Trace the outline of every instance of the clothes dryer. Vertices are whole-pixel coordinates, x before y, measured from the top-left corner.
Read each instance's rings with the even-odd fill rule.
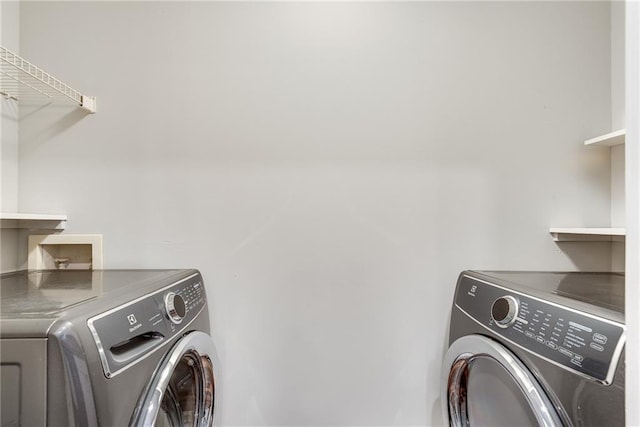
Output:
[[[459,276],[449,325],[449,347],[444,358],[441,385],[443,419],[456,426],[624,426],[624,346],[626,329],[624,319],[624,275],[614,273],[495,272],[465,271]]]
[[[201,275],[197,270],[127,270],[73,271],[57,270],[53,271],[24,271],[0,275],[0,341],[2,425],[41,426],[146,426],[153,425],[210,426],[219,420],[219,368],[210,330],[207,298]]]

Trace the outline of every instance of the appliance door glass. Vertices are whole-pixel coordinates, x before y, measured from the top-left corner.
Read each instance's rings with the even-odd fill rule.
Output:
[[[454,426],[561,426],[562,423],[553,405],[529,370],[510,351],[491,339],[476,334],[457,339],[450,347],[445,358],[443,369],[442,388],[443,416]]]
[[[159,426],[213,426],[215,392],[214,367],[213,363],[215,352],[211,338],[207,334],[200,332],[193,332],[188,334],[176,343],[157,370],[136,409],[131,425],[136,427]]]

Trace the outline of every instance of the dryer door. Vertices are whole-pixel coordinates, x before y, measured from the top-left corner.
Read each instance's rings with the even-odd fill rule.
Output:
[[[441,389],[443,416],[453,426],[546,426],[563,426],[562,422],[553,405],[531,372],[507,349],[491,339],[478,335],[469,335],[456,340],[450,347],[444,359]]]
[[[160,426],[212,426],[214,417],[215,387],[214,365],[215,351],[211,337],[202,332],[191,332],[179,340],[165,357],[160,365],[156,370],[136,409],[130,425],[135,427]]]

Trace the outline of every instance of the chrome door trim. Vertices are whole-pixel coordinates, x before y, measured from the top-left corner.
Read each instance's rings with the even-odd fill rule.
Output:
[[[212,426],[214,421],[215,391],[216,387],[215,364],[217,360],[214,345],[210,336],[203,332],[195,331],[187,334],[177,342],[163,360],[155,372],[137,405],[130,423],[130,427],[150,427],[155,424],[164,394],[168,386],[173,373],[184,356],[193,355],[194,368],[198,374],[198,401],[196,402],[197,426],[202,427]]]
[[[449,426],[469,426],[467,408],[466,391],[460,392],[459,382],[466,381],[469,371],[469,367],[474,361],[483,358],[487,358],[496,362],[505,369],[516,383],[528,402],[540,426],[551,427],[563,426],[563,424],[554,406],[538,382],[526,366],[507,349],[498,343],[486,337],[479,335],[469,335],[457,339],[449,348],[444,358],[441,382],[441,405],[443,420],[449,420]]]

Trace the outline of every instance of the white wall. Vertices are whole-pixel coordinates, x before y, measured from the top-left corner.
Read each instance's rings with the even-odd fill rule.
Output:
[[[103,233],[106,267],[198,267],[203,272],[209,291],[214,334],[224,367],[224,425],[422,425],[439,423],[439,379],[447,316],[457,274],[463,269],[610,269],[610,243],[554,245],[547,231],[549,226],[598,226],[610,220],[609,158],[599,150],[584,150],[582,140],[611,130],[610,12],[608,3],[581,2],[499,3],[181,3],[23,2],[21,9],[21,54],[98,99],[98,114],[87,116],[78,110],[50,107],[24,118],[20,124],[20,209],[68,213],[68,233]]]
[[[13,100],[0,96],[0,204],[0,212],[16,212],[18,205],[18,104]],[[0,4],[0,45],[15,52],[19,51],[19,2],[2,0]],[[0,272],[12,271],[17,269],[19,265],[17,246],[18,246],[18,231],[14,229],[0,229]]]
[[[611,130],[613,131],[625,128],[625,1],[611,1]],[[620,145],[603,149],[610,150],[611,160],[611,227],[625,227],[625,145]],[[625,271],[625,242],[612,243],[612,271]]]
[[[640,354],[640,338],[637,332],[640,328],[640,290],[638,286],[640,278],[640,220],[640,159],[640,3],[629,0],[626,4],[626,102],[626,141],[625,146],[627,161],[626,173],[625,177],[628,183],[634,183],[626,187],[626,213],[627,219],[626,258],[627,262],[626,279],[626,321],[629,332],[625,350],[627,363],[626,368],[626,419],[627,425],[640,425],[640,409],[637,403],[640,399],[640,365],[638,361]]]

